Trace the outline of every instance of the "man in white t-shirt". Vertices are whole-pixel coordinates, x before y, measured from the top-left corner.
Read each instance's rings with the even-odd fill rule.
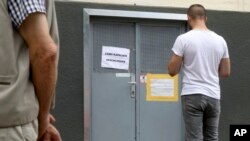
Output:
[[[218,141],[218,129],[220,113],[220,93],[219,76],[226,77],[230,76],[230,62],[227,44],[223,38],[207,28],[206,23],[207,17],[205,8],[201,5],[195,4],[190,6],[187,12],[188,18],[188,23],[192,30],[179,36],[176,40],[172,50],[173,54],[168,65],[168,70],[170,75],[173,76],[179,73],[181,67],[182,67],[183,73],[182,90],[181,94],[183,115],[186,129],[186,141]]]

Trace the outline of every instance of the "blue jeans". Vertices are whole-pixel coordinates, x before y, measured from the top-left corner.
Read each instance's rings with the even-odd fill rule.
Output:
[[[182,102],[182,109],[185,125],[186,131],[185,138],[186,136],[186,141],[218,141],[218,131],[220,112],[221,112],[220,107],[220,100],[216,99],[200,94],[194,94],[190,95],[187,95],[181,96]]]

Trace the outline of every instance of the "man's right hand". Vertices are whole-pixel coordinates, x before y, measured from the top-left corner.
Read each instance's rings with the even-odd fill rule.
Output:
[[[44,135],[43,133],[43,136],[37,141],[62,141],[60,134],[56,128],[54,127],[56,126],[54,126],[50,123],[47,130],[46,131]]]
[[[49,116],[47,115],[39,115],[38,118],[38,139],[40,139],[43,135],[44,134],[45,134],[48,127],[50,123],[49,120]]]
[[[45,114],[39,114],[38,119],[38,128],[39,126],[38,131],[38,139],[39,139],[45,134],[49,127],[50,123],[54,123],[55,122],[55,118],[50,114],[49,115],[47,114],[43,115]]]
[[[39,128],[38,141],[62,141],[60,134],[56,128],[51,124],[55,122],[55,118],[50,114],[49,114],[46,119],[46,115],[45,117],[39,116],[40,120],[39,118]]]

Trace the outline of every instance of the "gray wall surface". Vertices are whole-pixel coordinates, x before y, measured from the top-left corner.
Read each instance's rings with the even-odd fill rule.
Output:
[[[60,50],[59,75],[57,90],[56,108],[53,112],[57,120],[56,124],[62,135],[63,141],[83,141],[83,80],[83,8],[119,9],[120,10],[134,10],[155,12],[186,13],[185,9],[164,8],[154,7],[148,7],[126,6],[98,4],[70,2],[61,2],[57,1],[56,6],[61,43]],[[221,80],[222,95],[222,99],[221,103],[222,109],[219,134],[220,134],[220,141],[229,141],[229,124],[250,124],[250,111],[248,108],[250,105],[249,101],[250,99],[250,90],[249,86],[250,82],[250,56],[248,51],[250,51],[250,13],[249,13],[214,11],[208,11],[208,27],[224,37],[228,44],[232,65],[232,73],[230,78]]]

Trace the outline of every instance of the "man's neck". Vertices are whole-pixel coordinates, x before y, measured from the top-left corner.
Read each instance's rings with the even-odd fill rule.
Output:
[[[192,29],[196,30],[194,29],[199,30],[209,30],[206,25],[204,21],[202,20],[199,20],[195,21],[196,22],[192,25]]]

